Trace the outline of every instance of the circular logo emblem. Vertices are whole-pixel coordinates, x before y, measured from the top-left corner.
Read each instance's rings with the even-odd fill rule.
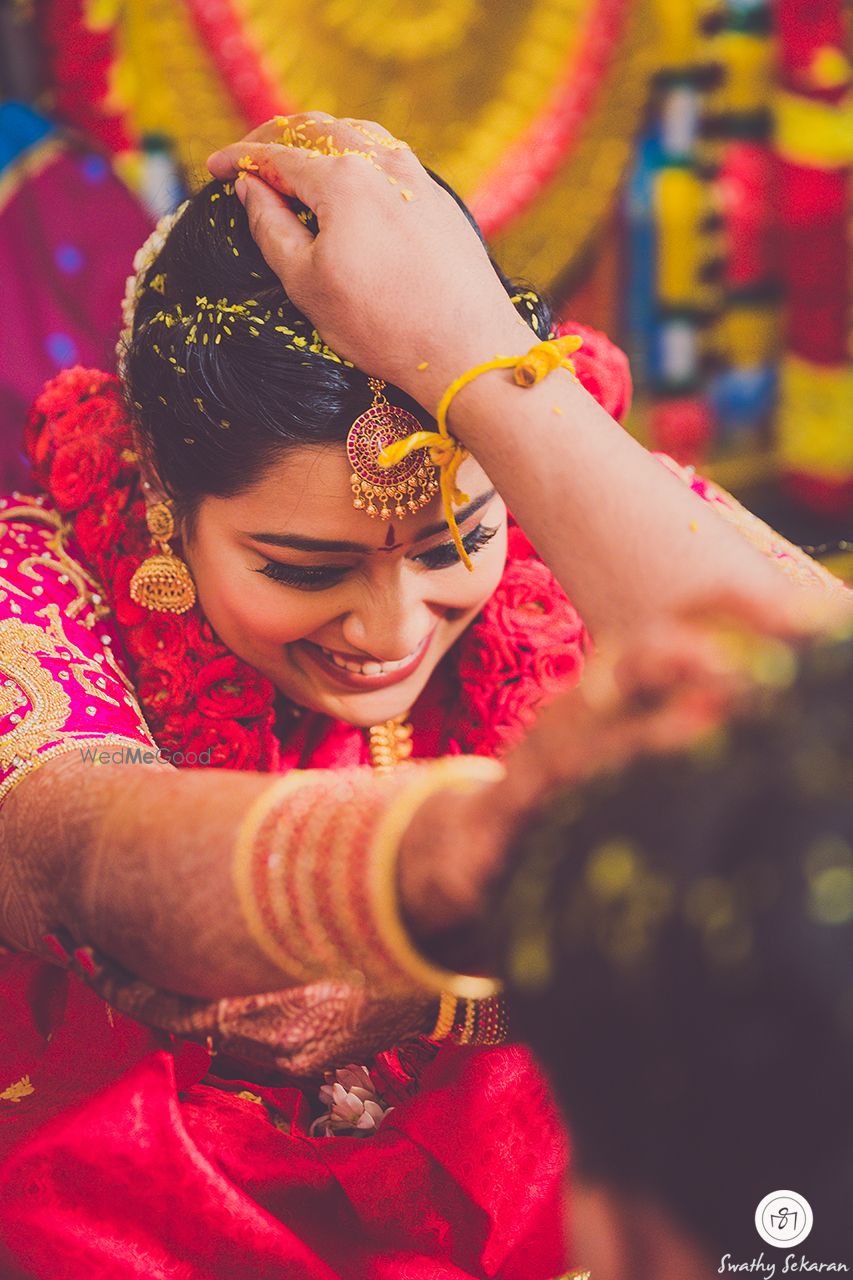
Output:
[[[755,1216],[756,1229],[763,1242],[782,1249],[799,1244],[807,1238],[813,1227],[813,1215],[810,1203],[801,1195],[791,1191],[775,1191],[764,1197],[758,1206]]]

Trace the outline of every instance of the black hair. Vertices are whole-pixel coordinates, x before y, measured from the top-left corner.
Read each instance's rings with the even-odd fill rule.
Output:
[[[542,1059],[567,1116],[580,1175],[659,1204],[718,1262],[724,1252],[746,1262],[764,1247],[755,1230],[754,1214],[761,1198],[778,1189],[801,1192],[814,1208],[814,1231],[801,1248],[811,1260],[849,1261],[853,1158],[853,644],[823,645],[806,658],[793,687],[727,728],[720,738],[680,757],[639,759],[620,776],[598,781],[582,794],[562,795],[529,820],[514,842],[515,870],[501,889],[492,914],[492,941],[510,988],[513,1026]]]
[[[292,304],[251,237],[247,216],[231,185],[212,180],[191,199],[144,278],[125,359],[127,397],[143,451],[154,464],[181,517],[190,521],[204,495],[231,496],[250,486],[282,447],[345,441],[350,424],[372,402],[365,375],[330,352],[305,316]],[[492,260],[495,270],[521,314],[538,335],[547,336],[551,318],[547,304],[527,285],[513,285]],[[397,388],[386,394],[429,426],[429,416]],[[436,174],[430,176],[452,195],[483,240],[472,216],[460,199]],[[315,225],[308,210],[295,206],[309,226]]]

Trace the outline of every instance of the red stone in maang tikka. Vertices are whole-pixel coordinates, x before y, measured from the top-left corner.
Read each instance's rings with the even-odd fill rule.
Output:
[[[351,482],[354,507],[384,521],[419,511],[439,490],[435,468],[426,449],[415,450],[394,467],[382,468],[378,461],[381,451],[388,445],[403,440],[424,429],[417,418],[406,410],[389,402],[384,394],[385,383],[378,379],[369,379],[369,385],[374,394],[372,406],[357,418],[350,428],[346,441],[347,455],[352,469]]]

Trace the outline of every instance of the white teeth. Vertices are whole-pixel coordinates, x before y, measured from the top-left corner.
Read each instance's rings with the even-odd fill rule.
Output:
[[[407,665],[413,660],[415,654],[411,654],[403,659],[381,663],[371,660],[364,662],[347,659],[340,654],[320,646],[323,653],[337,666],[343,669],[371,677],[375,677],[390,673]]]

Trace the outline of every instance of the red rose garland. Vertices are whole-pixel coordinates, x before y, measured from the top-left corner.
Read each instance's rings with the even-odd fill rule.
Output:
[[[150,552],[138,466],[119,380],[108,374],[75,368],[62,373],[44,387],[29,417],[24,438],[36,481],[44,487],[72,529],[83,558],[104,586],[131,664],[137,696],[153,735],[163,750],[192,757],[209,751],[211,766],[275,772],[281,765],[281,748],[275,732],[275,686],[221,644],[197,605],[185,615],[153,614],[130,600],[129,583],[138,565]],[[510,528],[508,561],[500,585],[453,651],[462,688],[445,735],[467,751],[498,755],[525,730],[541,703],[576,682],[582,665],[583,626],[554,578],[519,528]]]

